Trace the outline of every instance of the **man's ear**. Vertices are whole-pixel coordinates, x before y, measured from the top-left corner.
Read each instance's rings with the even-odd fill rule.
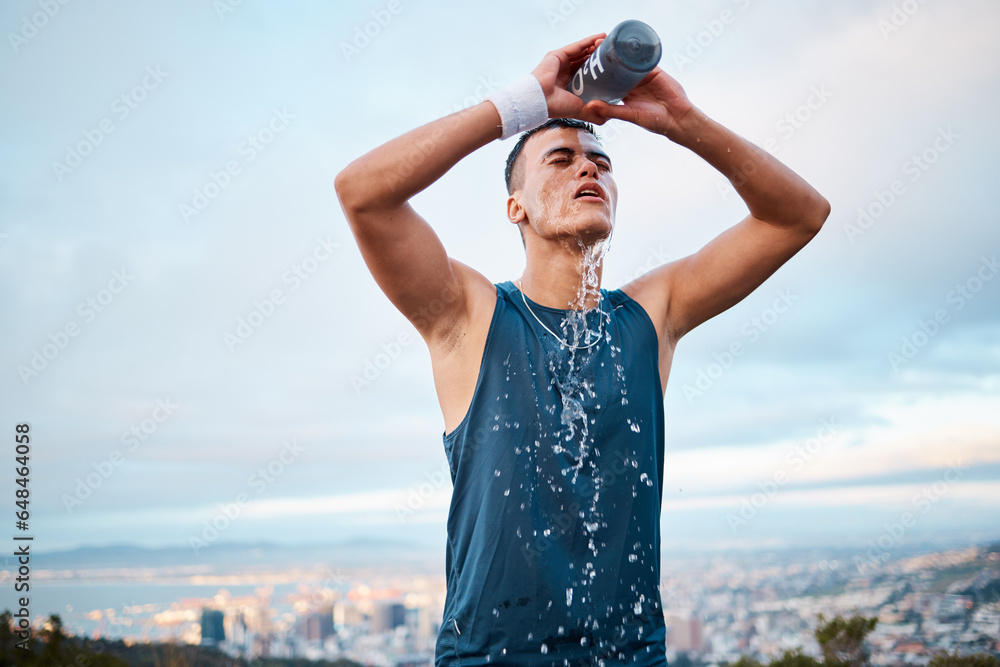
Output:
[[[518,224],[528,217],[524,208],[520,203],[518,198],[519,194],[516,192],[509,196],[507,202],[507,214],[509,221],[515,224]]]

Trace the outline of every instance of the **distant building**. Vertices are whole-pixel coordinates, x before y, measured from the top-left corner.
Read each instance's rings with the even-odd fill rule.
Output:
[[[321,611],[308,614],[301,619],[300,633],[303,638],[310,641],[321,641],[334,634],[334,620],[332,607]]]
[[[250,635],[243,610],[242,609],[234,615],[229,624],[229,644],[236,649],[242,652],[248,651],[249,645],[248,640]]]
[[[222,611],[214,610],[206,608],[202,608],[201,623],[201,639],[200,644],[204,646],[215,646],[225,640],[224,619],[224,615]]]
[[[359,625],[365,620],[365,616],[356,605],[348,603],[337,603],[333,609],[333,620],[336,628],[340,629],[354,627]]]
[[[699,651],[703,649],[702,627],[700,619],[687,614],[681,615],[665,615],[665,619],[669,633],[668,643],[670,647],[678,651]]]
[[[404,605],[400,603],[380,603],[375,605],[374,612],[372,618],[371,632],[374,634],[391,631],[395,628],[404,625],[406,621],[406,610]]]

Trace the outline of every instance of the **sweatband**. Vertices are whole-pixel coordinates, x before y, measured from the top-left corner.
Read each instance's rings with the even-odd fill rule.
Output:
[[[501,118],[502,128],[501,139],[506,139],[522,132],[538,127],[549,119],[545,96],[540,84],[532,74],[527,75],[487,95],[485,99],[495,106]]]

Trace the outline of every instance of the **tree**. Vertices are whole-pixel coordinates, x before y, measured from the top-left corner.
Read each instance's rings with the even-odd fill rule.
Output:
[[[928,667],[1000,667],[1000,660],[995,656],[983,653],[965,656],[959,656],[956,649],[955,654],[940,653],[930,660]]]
[[[762,667],[762,663],[754,658],[747,655],[743,655],[735,662],[728,666],[731,667]]]
[[[63,627],[60,615],[51,614],[41,632],[41,636],[45,644],[43,658],[54,664],[61,664],[65,656],[63,656],[63,645],[68,636],[63,631]]]
[[[802,654],[800,648],[793,651],[785,651],[782,656],[771,661],[768,667],[822,667],[822,663],[813,657]]]
[[[868,649],[865,644],[865,638],[877,625],[877,617],[868,618],[861,616],[855,616],[845,620],[840,614],[828,622],[821,613],[818,618],[821,625],[815,630],[815,636],[824,656],[824,663],[831,667],[866,667],[870,666]]]

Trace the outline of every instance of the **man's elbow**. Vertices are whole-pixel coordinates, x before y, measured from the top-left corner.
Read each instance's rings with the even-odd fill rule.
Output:
[[[814,235],[818,233],[828,218],[831,212],[831,204],[826,198],[816,192],[810,199],[808,203],[803,207],[802,224]]]
[[[396,194],[395,182],[387,175],[376,177],[368,166],[352,163],[339,172],[334,178],[334,188],[342,208],[349,222],[383,213],[399,207],[406,203],[406,199],[400,199]]]
[[[361,207],[357,184],[358,179],[354,173],[350,164],[335,176],[334,183],[334,188],[341,206],[350,219],[351,213],[356,211]]]

